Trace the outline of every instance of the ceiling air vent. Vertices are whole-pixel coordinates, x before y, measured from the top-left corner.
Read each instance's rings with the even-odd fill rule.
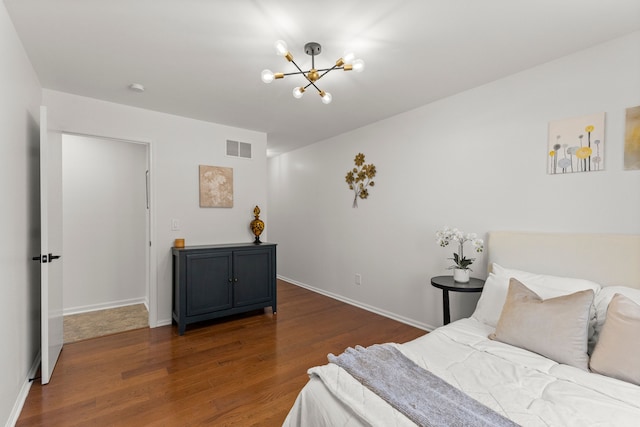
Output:
[[[226,152],[227,156],[238,157],[250,159],[252,158],[252,152],[250,143],[240,142],[239,141],[227,140],[226,143]]]

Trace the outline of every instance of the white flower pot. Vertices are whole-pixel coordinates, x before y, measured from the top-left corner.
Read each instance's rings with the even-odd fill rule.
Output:
[[[469,282],[470,278],[470,271],[469,269],[465,269],[455,268],[454,271],[453,277],[455,282],[464,283],[465,283]]]

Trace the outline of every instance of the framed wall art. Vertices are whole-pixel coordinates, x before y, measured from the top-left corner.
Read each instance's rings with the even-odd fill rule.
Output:
[[[626,109],[626,125],[624,151],[624,170],[636,170],[640,169],[640,106],[629,108]]]
[[[559,174],[600,171],[604,169],[604,147],[605,125],[605,113],[598,113],[579,117],[553,121],[549,122],[549,129],[547,153],[547,174]]]
[[[205,165],[199,165],[199,191],[200,207],[207,208],[233,208],[233,169],[228,167],[209,166]]]

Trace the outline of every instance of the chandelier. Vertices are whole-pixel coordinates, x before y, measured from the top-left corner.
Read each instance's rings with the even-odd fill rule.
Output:
[[[281,79],[286,76],[295,75],[303,75],[307,81],[306,85],[293,88],[293,96],[298,99],[302,97],[307,88],[311,86],[316,89],[324,104],[329,104],[332,100],[331,94],[320,89],[316,84],[317,81],[332,70],[341,69],[345,71],[352,71],[361,72],[364,68],[364,62],[360,59],[356,59],[353,53],[349,52],[335,62],[335,65],[329,68],[315,69],[315,56],[320,54],[322,49],[320,44],[315,42],[305,43],[304,52],[312,57],[312,61],[311,70],[303,71],[293,59],[292,55],[288,50],[286,43],[279,39],[275,44],[276,51],[278,55],[283,56],[297,68],[298,72],[284,73],[274,73],[270,70],[266,69],[262,71],[261,76],[263,82],[270,83],[275,79]]]

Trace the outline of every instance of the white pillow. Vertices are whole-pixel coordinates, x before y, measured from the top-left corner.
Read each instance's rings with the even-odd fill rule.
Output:
[[[480,298],[472,317],[481,322],[493,327],[497,325],[506,299],[510,278],[515,278],[524,284],[543,299],[547,299],[570,294],[580,291],[590,289],[597,294],[601,287],[598,283],[583,279],[538,274],[514,269],[507,269],[493,262],[492,271],[486,281]],[[593,336],[596,320],[595,307],[592,307],[589,334],[589,338]]]
[[[480,322],[495,328],[500,317],[506,298],[509,280],[498,276],[492,272],[489,275],[486,280],[475,310],[471,317],[472,317]]]

